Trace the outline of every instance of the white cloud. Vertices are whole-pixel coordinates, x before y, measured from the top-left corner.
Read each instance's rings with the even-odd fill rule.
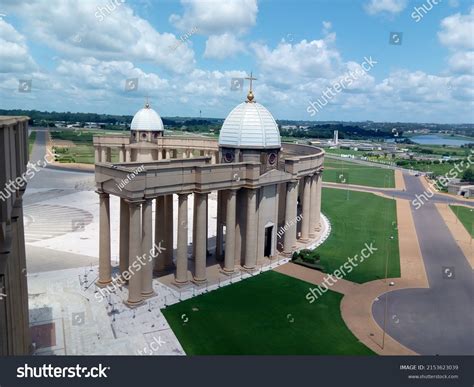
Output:
[[[451,49],[474,49],[474,7],[472,7],[469,14],[464,15],[457,13],[442,20],[441,25],[442,29],[438,34],[441,43]]]
[[[10,72],[15,73],[23,73],[30,72],[38,67],[29,53],[26,43],[25,37],[21,34],[10,24],[1,18],[0,19],[0,73],[6,73]]]
[[[210,36],[206,42],[204,57],[212,59],[223,59],[234,56],[239,53],[243,53],[247,51],[246,50],[244,44],[238,40],[235,36],[231,34],[226,33],[221,35],[214,35]]]
[[[448,63],[451,71],[460,74],[465,74],[474,73],[474,7],[472,7],[469,13],[465,15],[458,13],[445,18],[441,22],[441,31],[438,32],[438,36],[441,43],[450,50],[451,54]]]
[[[24,19],[28,29],[28,37],[53,48],[61,55],[76,58],[91,56],[105,60],[116,60],[125,57],[130,60],[148,61],[172,72],[183,73],[192,69],[195,63],[194,53],[187,44],[180,45],[173,55],[169,54],[169,48],[176,44],[177,40],[173,34],[167,33],[160,33],[147,21],[135,15],[132,9],[125,3],[119,5],[112,9],[113,2],[105,3],[99,0],[83,1],[73,1],[51,0],[47,1],[34,0],[9,6]]]
[[[365,4],[365,9],[370,15],[374,15],[380,13],[397,14],[404,10],[407,4],[407,0],[371,0]]]
[[[197,27],[202,34],[216,35],[228,32],[240,34],[245,32],[255,25],[258,11],[257,0],[208,0],[204,1],[200,0],[181,0],[184,10],[183,15],[172,14],[168,20],[180,30],[185,31]]]
[[[336,49],[332,47],[333,35],[329,39],[313,40],[311,41],[303,40],[294,44],[281,41],[276,48],[271,49],[266,45],[256,43],[252,45],[256,55],[257,62],[262,72],[264,72],[269,82],[285,85],[289,85],[310,79],[321,78],[330,78],[336,76],[341,64],[341,58],[339,53]]]
[[[127,78],[138,78],[139,82],[138,89],[140,94],[143,95],[150,91],[165,91],[169,86],[168,81],[161,78],[157,75],[152,73],[148,74],[136,67],[130,61],[100,61],[94,58],[85,58],[80,61],[61,60],[56,70],[58,75],[62,77],[69,85],[84,89],[99,89],[110,90],[119,93],[124,90],[124,83]]]

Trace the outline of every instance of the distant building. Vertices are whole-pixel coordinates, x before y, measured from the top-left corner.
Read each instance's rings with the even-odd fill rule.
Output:
[[[460,196],[462,196],[466,198],[470,198],[474,196],[474,185],[464,182],[456,182],[450,181],[448,184],[448,193],[454,194]]]

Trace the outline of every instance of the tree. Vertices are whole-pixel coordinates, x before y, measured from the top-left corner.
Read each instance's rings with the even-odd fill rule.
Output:
[[[470,168],[465,171],[464,172],[462,176],[462,181],[470,181],[468,182],[474,181],[474,172],[472,168]]]

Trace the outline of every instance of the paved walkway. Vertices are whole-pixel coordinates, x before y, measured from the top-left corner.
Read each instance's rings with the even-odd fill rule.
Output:
[[[456,242],[461,249],[464,255],[467,259],[473,270],[474,270],[474,259],[473,240],[471,237],[470,233],[469,233],[448,204],[435,203],[436,207],[443,220],[447,226]],[[468,206],[464,206],[468,208]]]

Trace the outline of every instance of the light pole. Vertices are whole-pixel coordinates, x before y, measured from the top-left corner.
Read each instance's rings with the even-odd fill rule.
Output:
[[[384,349],[385,340],[386,330],[386,324],[388,309],[388,301],[389,293],[388,290],[385,296],[385,306],[384,313],[383,328],[382,345],[382,349]],[[391,282],[390,281],[389,286],[393,286],[396,284],[393,282]]]

